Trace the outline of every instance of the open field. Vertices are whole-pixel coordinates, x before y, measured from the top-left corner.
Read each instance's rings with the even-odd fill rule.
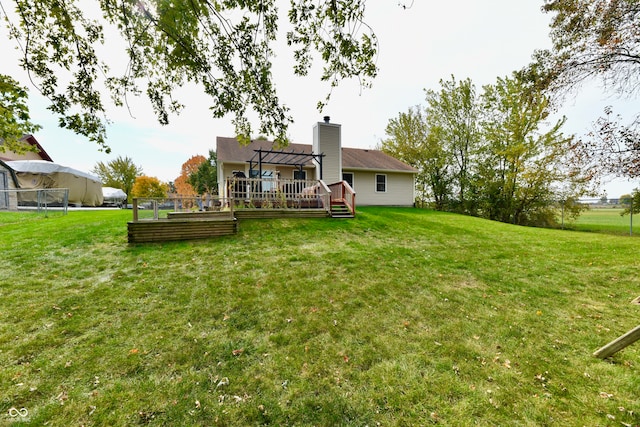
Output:
[[[238,235],[203,241],[128,246],[126,226],[131,211],[84,211],[53,218],[0,214],[0,425],[111,426],[130,425],[173,426],[231,426],[260,425],[333,426],[482,425],[615,426],[640,424],[640,342],[603,361],[593,357],[592,352],[640,323],[640,305],[630,304],[640,293],[638,239],[617,235],[520,227],[468,217],[415,209],[361,208],[355,220],[301,219],[241,221]]]
[[[630,215],[621,216],[620,214],[625,209],[621,208],[593,208],[582,213],[578,219],[568,227],[577,230],[595,232],[601,232],[613,234],[629,235],[630,231]],[[640,235],[640,216],[634,214],[633,235]]]

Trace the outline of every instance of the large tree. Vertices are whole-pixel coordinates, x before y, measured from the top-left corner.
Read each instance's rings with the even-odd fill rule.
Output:
[[[381,149],[396,158],[418,169],[416,180],[419,202],[432,201],[435,208],[441,210],[446,208],[447,201],[450,196],[450,156],[440,143],[439,137],[435,133],[430,132],[422,106],[411,107],[406,113],[401,113],[395,118],[389,120],[386,129],[387,138],[381,142]]]
[[[135,181],[132,191],[132,196],[139,198],[162,198],[167,197],[168,185],[161,182],[157,177],[142,176],[138,176]]]
[[[119,156],[117,158],[106,163],[102,162],[98,162],[94,167],[92,171],[100,178],[104,186],[119,188],[125,192],[130,200],[132,193],[132,189],[137,177],[143,174],[142,168],[136,165],[131,158]]]
[[[168,123],[170,114],[181,111],[182,103],[176,96],[179,88],[188,83],[197,83],[211,99],[210,109],[214,118],[231,114],[241,140],[248,141],[251,130],[248,115],[257,114],[260,134],[273,135],[278,142],[286,141],[287,127],[291,120],[286,106],[281,103],[272,80],[272,48],[278,35],[278,17],[282,14],[274,0],[220,1],[112,0],[89,1],[85,0],[0,0],[0,6],[11,38],[22,51],[21,64],[42,94],[51,100],[50,110],[59,116],[61,126],[87,136],[106,150],[105,100],[101,92],[105,83],[115,105],[124,105],[129,94],[146,92],[161,124]],[[292,27],[285,37],[295,56],[294,74],[306,75],[317,55],[325,65],[321,77],[332,88],[342,79],[355,77],[366,87],[377,72],[375,61],[378,47],[375,33],[363,22],[366,0],[325,1],[292,0],[287,15]],[[125,43],[121,53],[128,65],[124,73],[113,73],[107,64],[117,53],[112,50],[114,33],[118,33]],[[108,58],[102,55],[104,43],[109,45]]]
[[[557,93],[569,93],[588,80],[599,79],[610,93],[635,98],[640,92],[640,3],[636,0],[546,0],[543,6],[544,11],[553,15],[551,26],[552,50],[537,52],[534,68],[538,71],[545,70],[539,83]],[[611,108],[607,108],[603,117],[596,121],[593,132],[581,139],[577,140],[574,148],[581,161],[587,161],[594,172],[603,173],[635,178],[640,175],[640,115],[622,120],[615,119]]]
[[[207,194],[212,195],[217,194],[218,190],[217,169],[217,156],[215,150],[210,150],[208,159],[200,163],[197,169],[188,176],[188,181],[199,196],[200,195]]]
[[[483,142],[478,160],[477,175],[478,202],[481,215],[491,219],[518,224],[549,225],[553,223],[555,215],[554,208],[558,199],[570,198],[574,199],[582,195],[584,190],[584,176],[580,171],[567,166],[567,156],[572,138],[561,134],[564,118],[550,124],[545,123],[551,111],[548,98],[538,91],[532,89],[529,82],[515,72],[512,77],[498,78],[495,84],[485,86],[481,97],[483,116],[481,124]]]
[[[440,81],[440,91],[428,90],[425,108],[416,107],[390,120],[387,129],[388,139],[382,141],[382,148],[419,169],[419,182],[423,180],[430,186],[430,199],[436,207],[511,223],[534,225],[548,225],[554,223],[556,202],[574,200],[585,194],[588,189],[584,169],[576,168],[567,161],[567,154],[573,138],[562,135],[561,129],[564,119],[548,124],[551,107],[548,99],[524,73],[518,72],[509,77],[499,78],[495,84],[485,86],[481,94],[476,96],[475,86],[470,79],[458,81],[453,77],[448,81]]]
[[[474,158],[477,151],[479,140],[479,117],[480,111],[475,86],[470,79],[458,81],[452,75],[450,81],[440,80],[440,91],[426,90],[426,118],[429,130],[435,140],[439,142],[445,151],[450,154],[453,161],[451,165],[452,185],[455,189],[456,193],[453,199],[458,211],[465,212],[473,212],[471,201],[474,192],[472,181]]]
[[[204,156],[200,155],[191,156],[186,162],[182,163],[180,176],[177,177],[174,182],[176,192],[179,197],[191,197],[197,194],[193,186],[190,182],[190,176],[197,172],[201,164],[207,160]]]

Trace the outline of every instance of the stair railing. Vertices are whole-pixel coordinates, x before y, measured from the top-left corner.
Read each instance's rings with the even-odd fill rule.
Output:
[[[327,186],[331,191],[331,202],[335,201],[344,203],[351,215],[355,216],[355,210],[356,204],[355,202],[356,194],[352,187],[344,180]]]

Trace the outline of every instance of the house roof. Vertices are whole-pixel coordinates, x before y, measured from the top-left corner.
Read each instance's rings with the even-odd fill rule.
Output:
[[[53,162],[53,160],[39,143],[33,135],[29,134],[30,135],[25,135],[21,138],[21,142],[25,143],[36,148],[35,153],[37,153],[41,159],[46,161]],[[10,158],[6,156],[2,156],[3,152],[0,152],[0,160],[15,160],[15,158]],[[3,142],[0,138],[0,146]]]
[[[289,152],[300,154],[311,154],[312,150],[311,145],[299,144],[292,143],[283,148],[278,147],[275,142],[264,140],[255,140],[245,146],[241,145],[236,138],[221,137],[217,137],[216,148],[217,160],[227,163],[246,163],[253,159],[256,153],[255,150],[267,150]],[[313,164],[309,158],[304,164],[306,166],[312,166]]]
[[[342,148],[342,167],[346,170],[362,170],[366,169],[383,171],[386,170],[391,171],[416,173],[416,169],[393,157],[379,150],[368,149]]]
[[[236,138],[221,137],[217,137],[217,155],[218,161],[225,163],[247,163],[256,154],[254,150],[269,150],[308,154],[312,154],[312,146],[308,144],[296,144],[292,143],[284,148],[278,148],[274,141],[256,140],[245,146],[240,145]],[[342,147],[342,166],[343,170],[365,170],[390,171],[412,173],[418,172],[414,168],[398,160],[379,150],[350,148]],[[303,163],[306,166],[315,166],[310,159]]]

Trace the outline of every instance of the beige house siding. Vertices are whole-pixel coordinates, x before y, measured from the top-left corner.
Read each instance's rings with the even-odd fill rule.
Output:
[[[39,153],[30,151],[20,154],[10,151],[6,151],[2,153],[2,160],[8,161],[21,160],[43,160],[41,155]]]
[[[410,173],[402,173],[387,171],[382,171],[378,172],[372,171],[357,171],[345,169],[343,173],[353,173],[353,188],[356,194],[356,204],[359,206],[365,206],[369,205],[378,206],[412,206],[414,202],[414,174]],[[386,175],[386,192],[381,192],[376,191],[376,174]]]
[[[341,173],[342,167],[341,132],[341,126],[337,124],[318,122],[313,129],[313,152],[319,154],[324,154],[322,161],[322,180],[328,184],[332,184],[341,181],[342,177]],[[316,179],[320,179],[320,172],[318,167],[316,174]]]

